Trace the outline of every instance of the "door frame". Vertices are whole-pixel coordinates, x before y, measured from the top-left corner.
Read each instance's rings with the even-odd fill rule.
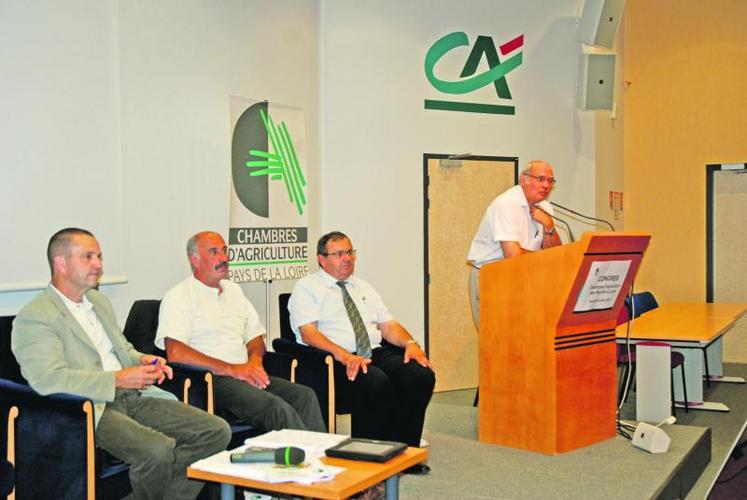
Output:
[[[481,161],[514,162],[514,185],[518,184],[519,172],[519,156],[466,155],[434,153],[423,153],[423,227],[424,261],[423,275],[424,301],[424,348],[426,355],[430,355],[429,349],[430,345],[429,336],[429,285],[430,281],[429,270],[429,247],[428,243],[429,229],[429,223],[428,219],[429,207],[428,190],[429,186],[428,167],[429,160],[436,159],[448,159],[470,161]]]
[[[714,238],[714,209],[715,194],[714,189],[714,174],[721,171],[744,172],[747,170],[747,163],[734,163],[732,164],[707,164],[706,167],[706,302],[711,304],[714,300],[714,249],[715,245]],[[741,165],[741,168],[736,168],[737,165]]]

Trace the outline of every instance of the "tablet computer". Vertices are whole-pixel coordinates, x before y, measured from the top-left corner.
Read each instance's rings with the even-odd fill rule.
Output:
[[[350,438],[332,447],[325,450],[326,455],[332,457],[366,461],[381,462],[385,462],[397,455],[401,454],[407,447],[407,444],[399,442],[374,440],[359,438]]]

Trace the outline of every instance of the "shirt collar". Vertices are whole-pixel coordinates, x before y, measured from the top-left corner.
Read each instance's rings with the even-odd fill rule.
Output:
[[[338,286],[337,283],[339,280],[327,273],[324,269],[320,269],[319,274],[325,286],[329,288]],[[348,279],[344,280],[346,286],[351,285],[355,286],[355,282],[352,274]]]
[[[220,291],[216,288],[207,286],[202,282],[193,276],[191,276],[192,283],[196,290],[200,293],[208,295],[212,297],[217,297],[220,295]],[[225,290],[225,288],[221,283],[221,288]],[[221,280],[222,284],[225,280]]]
[[[85,294],[82,297],[82,301],[79,303],[74,302],[66,296],[52,284],[50,284],[51,288],[58,294],[67,308],[72,311],[77,311],[88,312],[93,308],[93,304],[89,301]]]
[[[529,204],[525,194],[522,188],[521,189],[521,185],[516,185],[517,191],[517,195],[519,202],[522,207],[529,207]]]

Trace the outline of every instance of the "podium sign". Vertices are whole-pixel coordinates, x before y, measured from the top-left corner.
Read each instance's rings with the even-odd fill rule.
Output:
[[[650,236],[636,233],[586,233],[581,241],[489,264],[482,267],[480,280],[481,316],[479,363],[480,398],[478,436],[480,441],[549,454],[563,453],[613,437],[615,433],[616,387],[616,354],[615,333],[616,321],[627,291],[638,270]]]

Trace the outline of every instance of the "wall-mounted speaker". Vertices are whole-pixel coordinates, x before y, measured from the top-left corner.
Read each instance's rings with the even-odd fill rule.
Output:
[[[585,0],[582,16],[578,28],[578,33],[577,37],[578,41],[590,45],[612,48],[616,34],[623,11],[625,0]]]
[[[581,54],[577,92],[577,107],[582,110],[611,110],[613,106],[615,70],[615,54]]]

